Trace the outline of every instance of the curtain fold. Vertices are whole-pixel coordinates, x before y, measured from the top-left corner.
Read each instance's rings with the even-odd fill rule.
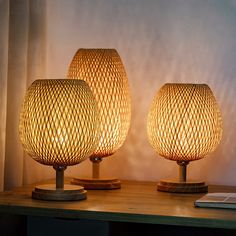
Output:
[[[18,130],[19,116],[21,105],[26,89],[30,83],[36,79],[46,77],[46,1],[36,0],[32,1],[28,0],[0,0],[0,27],[1,31],[0,38],[0,47],[1,51],[0,58],[0,67],[1,111],[0,115],[1,120],[0,125],[1,136],[0,145],[0,190],[7,189],[24,184],[28,180],[27,173],[25,178],[25,165],[29,168],[28,163],[24,155],[23,150],[20,143]]]
[[[4,190],[3,189],[4,181],[4,172],[5,154],[5,150],[6,124],[6,115],[7,93],[7,80],[8,56],[8,37],[9,31],[8,33],[9,27],[9,1],[4,0],[0,0],[0,122],[0,176],[0,191]]]
[[[28,45],[27,76],[26,87],[28,87],[34,80],[39,79],[43,79],[47,78],[47,69],[46,65],[47,61],[47,49],[46,45],[47,29],[47,21],[46,0],[29,0],[29,16],[28,39]],[[55,174],[52,167],[50,172],[48,167],[41,165],[35,161],[24,152],[23,165],[23,183],[28,184],[34,182],[41,181],[43,177],[48,178]]]
[[[23,176],[23,154],[18,134],[18,128],[19,114],[23,95],[26,87],[27,75],[28,28],[29,28],[29,1],[24,1],[15,0],[10,2],[9,9],[9,34],[8,57],[8,65],[7,88],[7,103],[6,114],[7,124],[6,122],[5,160],[4,187],[7,189],[13,186],[19,186],[22,184]]]

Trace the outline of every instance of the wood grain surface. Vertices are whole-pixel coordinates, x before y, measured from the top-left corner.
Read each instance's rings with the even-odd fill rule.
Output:
[[[73,178],[71,182],[71,184],[79,185],[84,187],[84,189],[89,190],[106,190],[117,189],[121,188],[121,184],[120,180],[119,180],[115,178],[111,179],[105,178],[107,179],[101,178],[103,179],[97,178],[82,178],[84,179]]]
[[[145,223],[171,225],[188,226],[209,227],[231,229],[236,229],[236,210],[198,208],[194,208],[194,201],[204,195],[202,194],[189,194],[169,193],[156,191],[156,182],[150,182],[122,181],[122,188],[115,190],[92,190],[87,193],[87,200],[82,201],[60,202],[54,202],[39,200],[35,200],[31,198],[31,192],[34,186],[21,187],[8,192],[4,192],[0,194],[0,212],[3,213],[25,215],[44,216],[76,219],[89,219],[111,221]],[[209,192],[236,192],[236,187],[218,186],[209,186]]]

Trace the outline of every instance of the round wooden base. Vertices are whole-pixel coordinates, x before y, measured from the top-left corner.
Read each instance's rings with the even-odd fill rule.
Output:
[[[121,188],[121,184],[120,180],[116,179],[117,178],[109,179],[98,179],[92,178],[94,179],[86,178],[88,179],[82,178],[84,179],[78,179],[74,178],[71,182],[71,184],[74,184],[83,186],[85,189],[90,190],[108,190],[117,189]]]
[[[32,198],[35,199],[43,200],[56,201],[68,201],[83,200],[87,198],[87,191],[85,191],[83,187],[79,186],[71,185],[68,184],[64,185],[64,189],[56,189],[56,186],[52,184],[47,184],[49,185],[42,185],[36,186],[34,190],[32,192]]]
[[[177,193],[203,193],[208,191],[208,187],[209,186],[205,185],[205,182],[193,181],[179,182],[178,180],[170,179],[164,179],[159,182],[157,188],[158,191],[170,192]]]

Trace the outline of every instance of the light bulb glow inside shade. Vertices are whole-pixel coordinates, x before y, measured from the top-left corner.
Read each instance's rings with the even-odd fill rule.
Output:
[[[112,154],[121,147],[126,138],[130,123],[131,113],[131,106],[130,95],[127,76],[126,75],[125,70],[120,57],[115,49],[79,49],[76,53],[70,65],[68,73],[68,78],[73,79],[80,79],[86,81],[89,85],[95,96],[98,106],[100,114],[100,122],[101,134],[99,144],[96,150],[92,153],[91,157],[104,157]]]
[[[28,89],[25,96],[20,116],[20,126],[19,124],[20,137],[24,150],[37,161],[45,165],[62,166],[66,166],[78,164],[86,158],[95,150],[98,143],[98,129],[99,131],[98,110],[96,101],[88,85],[84,81],[76,80],[59,79],[57,80],[36,80]]]
[[[210,88],[204,84],[165,84],[158,92],[155,97],[151,106],[148,116],[147,129],[149,141],[153,148],[162,156],[168,159],[176,161],[192,161],[200,159],[215,150],[221,139],[222,135],[222,120],[220,111],[215,98]]]

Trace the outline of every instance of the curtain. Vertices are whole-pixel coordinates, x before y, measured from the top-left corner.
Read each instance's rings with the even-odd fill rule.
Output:
[[[31,171],[36,176],[39,169],[34,170],[35,166],[31,164],[30,158],[26,158],[20,143],[18,131],[19,116],[21,104],[27,87],[36,79],[42,79],[46,77],[46,4],[45,0],[0,0],[0,120],[1,118],[0,127],[0,190],[9,189],[13,187],[23,185],[27,180],[27,171],[23,171],[30,165]]]

